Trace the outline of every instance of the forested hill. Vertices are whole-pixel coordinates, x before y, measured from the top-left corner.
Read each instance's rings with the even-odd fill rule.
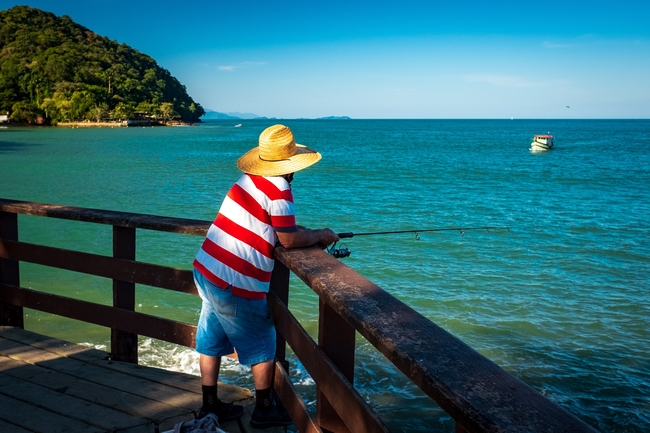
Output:
[[[128,46],[98,35],[73,21],[67,16],[58,17],[51,13],[24,6],[17,6],[0,12],[0,114],[10,113],[12,119],[21,122],[43,117],[52,122],[89,120],[126,119],[143,112],[161,119],[179,118],[185,121],[198,121],[205,110],[188,95],[185,87],[165,69],[158,66],[154,59]]]

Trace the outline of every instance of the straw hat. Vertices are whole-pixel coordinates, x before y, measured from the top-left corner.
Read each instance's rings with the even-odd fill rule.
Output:
[[[289,127],[278,124],[267,128],[261,134],[259,138],[259,146],[244,154],[237,162],[238,168],[245,173],[263,176],[278,176],[295,172],[313,165],[321,159],[322,155],[314,150],[295,142],[292,132]]]

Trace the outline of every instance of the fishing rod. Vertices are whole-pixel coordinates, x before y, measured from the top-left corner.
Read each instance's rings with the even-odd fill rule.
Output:
[[[478,230],[484,230],[488,232],[491,230],[505,230],[510,231],[510,227],[490,226],[480,226],[478,227],[459,227],[439,228],[416,230],[406,230],[388,231],[374,232],[356,233],[348,232],[338,233],[339,239],[352,238],[356,236],[363,236],[378,235],[393,234],[414,233],[416,241],[421,239],[419,233],[428,232],[453,231],[457,231],[464,237],[465,231]],[[350,257],[351,252],[349,248],[345,247],[336,248],[337,241],[326,251],[336,258]]]

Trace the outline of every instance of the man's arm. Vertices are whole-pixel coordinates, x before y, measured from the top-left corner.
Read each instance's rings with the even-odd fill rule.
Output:
[[[298,248],[316,245],[324,249],[329,245],[339,240],[339,236],[331,230],[327,228],[322,229],[300,229],[294,232],[276,232],[279,241],[282,246],[286,248]]]

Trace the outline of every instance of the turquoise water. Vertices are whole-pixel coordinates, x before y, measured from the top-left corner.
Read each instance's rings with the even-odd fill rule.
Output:
[[[650,431],[650,307],[648,303],[650,264],[650,187],[650,120],[369,120],[329,121],[285,120],[299,141],[322,152],[322,162],[296,175],[293,185],[299,223],[311,227],[327,226],[340,233],[485,225],[510,227],[510,231],[480,231],[420,233],[420,241],[411,234],[359,237],[344,242],[353,252],[344,262],[600,431],[635,432]],[[224,194],[239,176],[234,161],[255,144],[260,132],[273,121],[242,121],[243,127],[234,128],[235,122],[217,121],[195,127],[110,129],[0,128],[0,198],[212,220]],[[366,343],[359,339],[355,384],[394,432],[453,431],[449,418]],[[19,218],[21,240],[106,254],[111,253],[111,228],[23,216]],[[22,263],[21,285],[108,304],[112,301],[110,281]],[[139,231],[137,259],[189,269],[200,238]],[[110,336],[105,329],[28,310],[26,328],[77,342],[106,347]],[[137,310],[195,323],[199,306],[195,297],[138,287]],[[143,362],[198,374],[195,355],[188,350],[142,337],[140,350]],[[294,278],[290,306],[312,335],[316,333],[317,298]],[[532,135],[549,132],[557,138],[552,152],[533,154],[527,149]],[[249,371],[230,361],[221,379],[251,387]],[[294,379],[313,405],[313,384],[299,364],[293,363]]]

